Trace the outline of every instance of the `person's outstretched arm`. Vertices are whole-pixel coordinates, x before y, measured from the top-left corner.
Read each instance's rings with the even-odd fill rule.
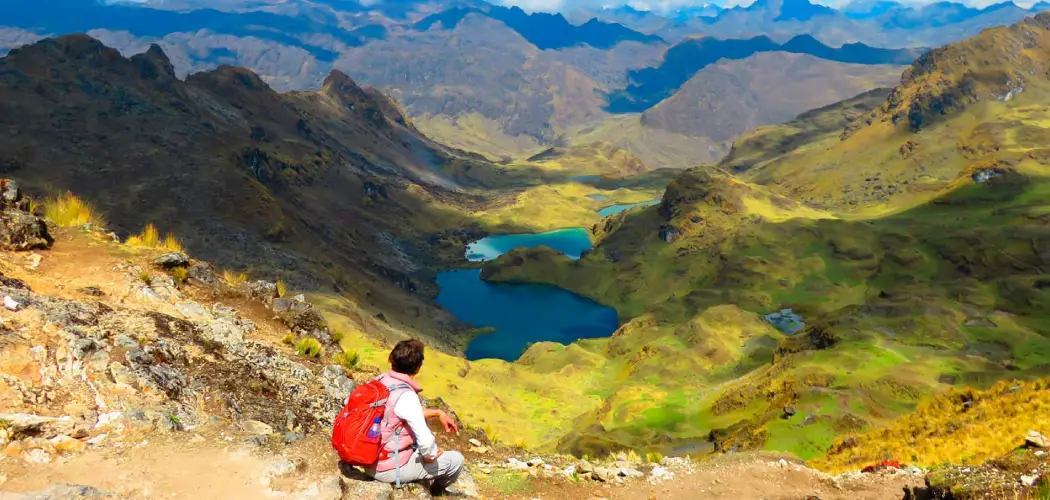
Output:
[[[447,412],[439,409],[424,409],[423,412],[425,418],[438,418],[446,432],[454,433],[458,433],[459,429],[454,419],[449,416]]]

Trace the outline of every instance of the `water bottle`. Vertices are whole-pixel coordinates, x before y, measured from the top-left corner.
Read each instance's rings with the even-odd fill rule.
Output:
[[[369,429],[367,433],[367,438],[371,440],[376,440],[380,439],[381,433],[380,425],[381,417],[375,417],[374,421],[372,425]]]

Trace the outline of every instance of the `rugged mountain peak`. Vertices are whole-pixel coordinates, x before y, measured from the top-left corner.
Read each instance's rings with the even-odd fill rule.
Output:
[[[324,81],[321,92],[340,103],[344,107],[349,110],[373,113],[371,118],[376,121],[386,118],[402,125],[408,124],[401,109],[394,101],[374,88],[364,88],[358,85],[351,77],[339,70],[332,70]]]
[[[353,79],[343,72],[339,70],[332,70],[323,82],[322,88],[322,92],[333,97],[338,97],[363,96],[365,92]],[[355,98],[360,100],[360,97]]]
[[[1050,51],[1050,13],[1043,13],[1012,25],[986,30],[974,38],[935,49],[918,58],[902,75],[901,84],[893,90],[882,110],[883,115],[895,124],[916,131],[945,115],[959,111],[982,99],[1007,101],[1032,88],[1043,86],[1050,68],[1047,62]]]
[[[156,80],[161,79],[175,79],[176,77],[173,65],[168,57],[158,44],[151,44],[148,50],[144,53],[135,55],[131,57],[131,62],[140,69],[140,74],[143,78]]]
[[[61,37],[45,39],[18,49],[12,50],[6,59],[16,66],[56,66],[64,64],[70,61],[93,61],[92,66],[107,67],[124,59],[117,50],[104,46],[101,42],[87,35],[81,34],[59,36]]]

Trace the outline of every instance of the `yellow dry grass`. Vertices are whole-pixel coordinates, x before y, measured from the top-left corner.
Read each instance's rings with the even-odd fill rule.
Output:
[[[63,227],[77,227],[89,224],[102,227],[106,224],[104,218],[88,203],[68,191],[65,194],[47,199],[44,204],[45,217],[57,225]]]
[[[159,230],[153,223],[149,223],[140,234],[130,237],[127,241],[127,245],[142,247],[160,249],[176,252],[184,252],[184,247],[173,234],[169,233],[161,237]]]
[[[945,463],[976,463],[1008,453],[1022,445],[1029,429],[1046,433],[1050,432],[1050,377],[1031,382],[1003,381],[984,391],[970,389],[956,390],[937,396],[887,427],[864,435],[843,437],[836,441],[828,455],[813,461],[809,465],[832,472],[840,472],[885,459],[894,459],[923,466],[930,466]],[[851,437],[856,440],[856,445],[847,447],[842,446],[844,440]]]
[[[240,285],[248,280],[248,276],[247,273],[241,272],[239,273],[234,271],[228,270],[223,270],[223,278],[229,285],[234,286]]]

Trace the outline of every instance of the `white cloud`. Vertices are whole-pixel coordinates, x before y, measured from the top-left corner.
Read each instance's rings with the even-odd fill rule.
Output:
[[[503,5],[516,5],[527,11],[540,11],[547,12],[560,11],[564,12],[579,8],[613,8],[623,5],[628,5],[638,10],[658,12],[672,12],[681,8],[699,6],[709,3],[713,3],[724,7],[743,6],[749,5],[756,0],[597,0],[502,0]],[[1002,2],[1006,0],[947,0],[978,8]],[[809,0],[815,3],[835,8],[841,8],[853,0]],[[896,0],[900,3],[909,6],[919,6],[943,0]],[[1014,0],[1019,6],[1030,7],[1036,0]]]

